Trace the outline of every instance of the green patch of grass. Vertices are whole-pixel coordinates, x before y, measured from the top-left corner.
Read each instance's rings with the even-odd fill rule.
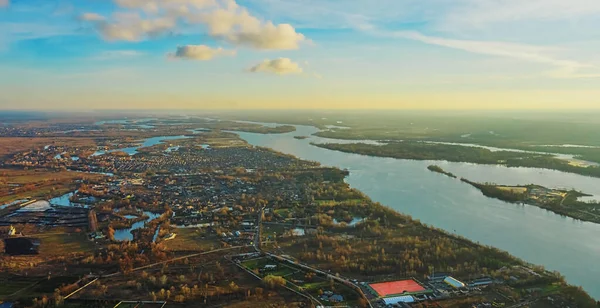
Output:
[[[561,285],[559,284],[554,283],[549,285],[548,285],[543,288],[543,292],[546,294],[553,293],[558,291],[561,289]]]
[[[43,255],[47,254],[54,255],[58,255],[75,252],[90,252],[94,250],[95,246],[93,242],[89,241],[85,233],[44,233],[33,235],[33,237],[40,239],[40,254]]]
[[[317,205],[322,206],[327,206],[346,205],[359,205],[365,202],[361,199],[348,199],[346,200],[316,200],[314,201]]]
[[[219,238],[208,236],[205,230],[198,228],[178,228],[172,232],[177,234],[175,238],[171,240],[165,241],[162,243],[168,250],[175,251],[201,251],[210,250],[221,245]]]
[[[266,264],[266,259],[262,258],[260,259],[254,259],[245,261],[241,263],[243,266],[251,270],[261,267],[261,264]]]
[[[302,288],[308,291],[315,290],[317,290],[329,287],[329,283],[330,282],[322,280],[324,281],[317,281],[306,283],[301,285]]]
[[[276,269],[272,271],[266,272],[267,273],[270,275],[279,276],[285,277],[296,272],[297,271],[293,269],[288,267],[281,264],[276,264],[278,265],[277,269]]]
[[[275,214],[280,215],[280,216],[285,218],[288,217],[289,213],[290,213],[290,209],[284,208],[280,209],[278,209],[274,211]]]
[[[36,283],[40,281],[40,277],[28,277],[6,274],[1,276],[0,277],[0,300],[8,298],[8,296],[18,291],[31,286]]]

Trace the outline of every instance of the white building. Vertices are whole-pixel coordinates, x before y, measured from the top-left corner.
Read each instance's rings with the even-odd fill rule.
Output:
[[[456,289],[458,289],[466,287],[466,285],[462,282],[450,276],[447,276],[444,280],[445,283]]]
[[[402,302],[403,303],[411,303],[415,302],[415,300],[412,296],[408,295],[404,295],[406,296],[397,296],[393,297],[383,298],[385,305],[389,305],[388,306],[397,304]]]

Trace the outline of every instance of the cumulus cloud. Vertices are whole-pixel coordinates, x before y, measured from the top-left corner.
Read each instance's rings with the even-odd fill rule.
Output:
[[[303,71],[299,65],[288,58],[280,58],[271,60],[267,59],[260,63],[250,68],[249,71],[254,73],[259,72],[271,73],[280,75],[293,74],[301,74]]]
[[[85,13],[79,16],[79,20],[91,23],[106,41],[139,41],[147,37],[153,37],[167,32],[176,26],[176,19],[165,17],[160,17],[145,19],[140,16],[137,12],[118,12],[114,14],[110,20],[103,16],[95,13]]]
[[[189,17],[188,20],[193,23],[195,22],[204,23],[208,26],[210,35],[214,37],[221,38],[233,44],[243,45],[258,49],[274,49],[279,50],[298,49],[300,43],[306,40],[305,36],[299,33],[289,24],[280,24],[276,25],[269,21],[263,22],[256,17],[251,15],[246,9],[239,7],[234,1],[230,1],[226,8],[222,8],[196,16]]]
[[[0,8],[3,7],[8,7],[10,5],[10,1],[8,0],[0,0]]]
[[[208,34],[214,38],[222,40],[237,46],[244,46],[255,49],[276,50],[286,50],[299,48],[300,44],[307,41],[304,35],[298,33],[291,24],[275,24],[270,21],[264,21],[254,16],[245,9],[232,0],[115,0],[121,11],[114,13],[110,18],[102,19],[100,15],[87,14],[80,19],[91,22],[106,40],[113,40],[136,41],[177,30],[179,25],[184,24],[191,26],[204,26],[208,30]]]
[[[195,60],[204,60],[202,61],[210,60],[218,56],[232,56],[237,53],[233,50],[226,50],[220,47],[218,48],[211,48],[210,46],[202,45],[186,45],[177,47],[176,52],[168,54],[168,58],[173,58]]]

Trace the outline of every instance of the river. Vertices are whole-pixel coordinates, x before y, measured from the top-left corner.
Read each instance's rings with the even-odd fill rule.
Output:
[[[476,181],[485,181],[503,184],[537,184],[553,188],[574,188],[600,197],[600,179],[550,170],[530,168],[508,168],[502,166],[447,162],[420,161],[375,157],[333,151],[312,146],[310,142],[324,143],[338,141],[312,136],[318,129],[310,126],[296,125],[297,131],[284,134],[263,134],[236,132],[250,144],[266,147],[304,159],[317,161],[325,165],[348,169],[350,173],[346,180],[351,186],[364,192],[374,200],[428,224],[468,238],[479,243],[500,248],[531,263],[542,265],[551,270],[556,270],[565,276],[569,283],[581,286],[595,298],[600,298],[599,267],[600,254],[600,225],[561,216],[534,206],[512,204],[485,197],[475,188],[458,180],[429,171],[425,168],[433,163],[461,177]],[[311,136],[307,139],[299,140],[292,136]]]

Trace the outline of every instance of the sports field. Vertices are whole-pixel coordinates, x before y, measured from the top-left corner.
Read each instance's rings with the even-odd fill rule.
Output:
[[[413,293],[418,292],[425,291],[425,289],[415,281],[411,279],[412,280],[405,280],[385,282],[380,283],[368,284],[379,296],[384,297],[390,295],[406,293]]]

